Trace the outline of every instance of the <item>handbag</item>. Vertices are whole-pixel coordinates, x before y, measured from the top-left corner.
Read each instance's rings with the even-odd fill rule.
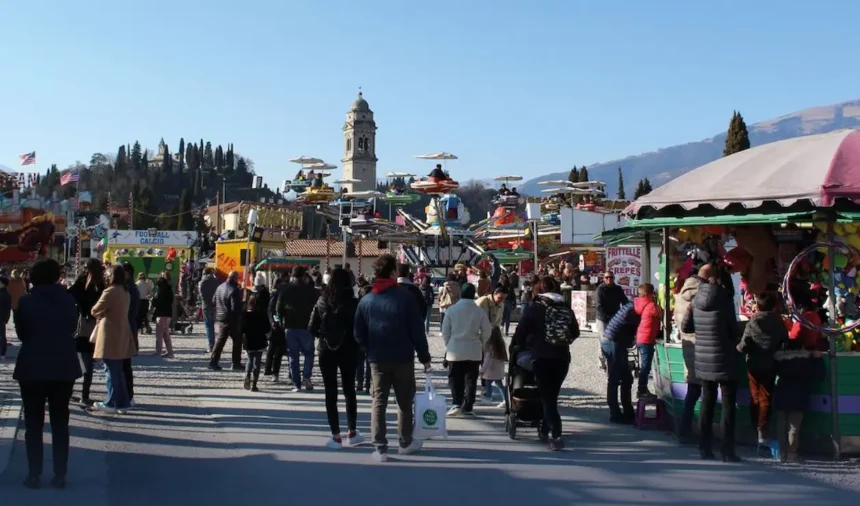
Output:
[[[76,334],[76,337],[90,337],[92,334],[96,326],[96,319],[90,316],[79,315]]]

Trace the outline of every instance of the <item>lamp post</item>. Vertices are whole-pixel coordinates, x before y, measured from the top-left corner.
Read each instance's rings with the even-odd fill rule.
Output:
[[[248,282],[248,277],[250,274],[250,270],[254,264],[251,246],[251,242],[257,220],[257,209],[252,207],[248,212],[247,221],[248,226],[247,243],[247,265],[245,266],[243,278],[243,288],[247,286]]]

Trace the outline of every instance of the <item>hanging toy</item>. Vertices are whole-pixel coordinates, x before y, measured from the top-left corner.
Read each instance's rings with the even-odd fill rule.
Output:
[[[167,254],[166,261],[169,262],[173,261],[176,257],[177,255],[177,251],[172,247],[170,247]]]

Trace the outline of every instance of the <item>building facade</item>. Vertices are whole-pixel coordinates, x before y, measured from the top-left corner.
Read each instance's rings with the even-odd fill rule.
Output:
[[[374,118],[374,114],[360,91],[358,96],[347,113],[347,118],[343,127],[345,155],[342,160],[343,178],[359,180],[359,183],[343,185],[351,191],[362,191],[375,190],[377,178],[376,168],[378,160],[376,156],[376,132],[377,128]]]

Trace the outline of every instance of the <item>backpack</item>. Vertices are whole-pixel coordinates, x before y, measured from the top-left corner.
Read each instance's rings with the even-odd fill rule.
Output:
[[[542,298],[538,298],[537,302],[545,308],[545,341],[554,346],[571,345],[580,335],[578,324],[571,308],[561,304],[555,304],[549,303]]]
[[[328,348],[333,351],[337,351],[347,338],[352,326],[348,313],[350,310],[342,305],[332,306],[327,304],[324,312],[322,315],[320,328],[321,336]]]

